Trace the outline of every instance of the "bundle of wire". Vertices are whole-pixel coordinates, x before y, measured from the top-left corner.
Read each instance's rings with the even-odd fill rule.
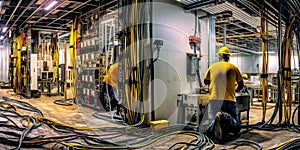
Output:
[[[287,141],[280,144],[267,149],[268,150],[286,150],[299,149],[300,147],[300,138],[294,138],[296,139],[292,139]]]
[[[197,149],[201,148],[210,149],[214,148],[214,143],[203,134],[193,131],[183,131],[183,126],[179,125],[171,126],[161,131],[153,132],[152,130],[130,126],[123,126],[119,125],[113,126],[75,126],[63,123],[47,117],[37,108],[28,103],[6,97],[2,97],[3,100],[0,104],[0,119],[1,117],[0,126],[4,129],[0,131],[0,144],[13,146],[18,145],[16,149],[31,147],[39,148],[52,146],[53,149],[61,148],[82,149],[131,149],[140,148],[149,145],[162,138],[179,134],[191,136],[196,138],[191,142],[182,142],[176,143],[169,148],[181,146],[184,149]],[[49,126],[52,129],[53,133],[49,130]],[[99,130],[99,135],[95,134]],[[31,133],[38,133],[36,134],[29,134]],[[33,136],[38,135],[40,136]]]

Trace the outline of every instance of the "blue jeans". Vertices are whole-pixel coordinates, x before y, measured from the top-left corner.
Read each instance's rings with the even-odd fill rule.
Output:
[[[237,105],[235,102],[224,100],[210,100],[208,106],[208,118],[210,121],[211,122],[209,126],[208,127],[207,132],[213,134],[214,128],[213,130],[214,125],[214,121],[215,117],[218,112],[222,112],[221,122],[221,126],[223,134],[224,135],[231,133],[238,134],[240,130],[240,120],[238,114]]]

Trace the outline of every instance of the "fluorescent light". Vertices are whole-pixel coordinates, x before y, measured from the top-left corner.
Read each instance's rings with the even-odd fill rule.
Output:
[[[3,1],[0,1],[0,9],[2,9],[2,7]]]
[[[70,33],[65,33],[67,34],[63,34],[58,37],[58,39],[61,39],[62,38],[70,35]]]
[[[56,0],[52,1],[45,9],[46,10],[48,10],[52,8],[57,2]]]
[[[273,51],[269,51],[268,54],[275,54],[277,52]],[[262,54],[262,52],[258,52],[255,54]],[[268,53],[266,52],[265,52],[266,54]]]
[[[3,27],[2,30],[3,34],[4,33],[8,30],[8,27]]]

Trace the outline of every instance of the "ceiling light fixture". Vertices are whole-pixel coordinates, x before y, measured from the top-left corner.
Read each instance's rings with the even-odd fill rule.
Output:
[[[8,27],[3,27],[2,30],[3,34],[4,33],[8,30]]]
[[[2,9],[2,7],[3,1],[0,1],[0,9]]]
[[[70,35],[70,33],[65,33],[67,34],[63,34],[58,37],[58,39],[61,39],[62,38]]]
[[[50,10],[56,3],[57,5],[57,1],[56,0],[52,1],[48,6],[46,6],[45,10]]]

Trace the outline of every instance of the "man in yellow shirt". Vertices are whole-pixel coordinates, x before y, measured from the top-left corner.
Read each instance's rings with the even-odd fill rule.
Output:
[[[207,71],[204,78],[204,83],[209,86],[209,95],[208,100],[209,98],[208,111],[208,119],[213,119],[206,133],[211,137],[212,137],[218,142],[222,141],[222,138],[226,136],[226,134],[231,133],[238,134],[240,130],[240,121],[238,117],[237,107],[235,95],[235,91],[240,91],[244,86],[242,76],[238,68],[234,65],[228,62],[230,57],[230,50],[226,46],[222,46],[219,50],[218,54],[219,62],[216,63],[210,66]],[[235,86],[235,82],[238,83],[237,89]]]
[[[101,98],[103,98],[101,101],[103,106],[106,111],[110,111],[114,109],[118,103],[118,102],[117,98],[115,94],[117,90],[118,80],[118,63],[114,63],[116,64],[111,65],[103,81],[104,85],[103,84],[102,93],[105,95]]]

